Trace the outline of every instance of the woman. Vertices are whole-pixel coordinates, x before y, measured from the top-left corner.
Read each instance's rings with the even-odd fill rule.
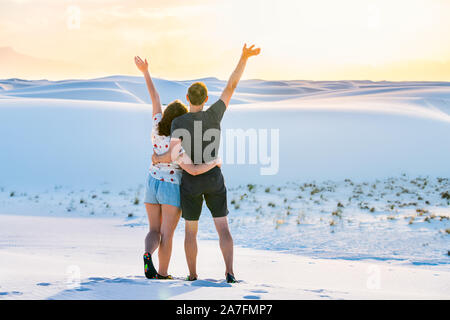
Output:
[[[194,165],[187,155],[182,153],[175,163],[151,165],[146,184],[145,205],[148,217],[150,229],[145,239],[144,269],[146,277],[150,279],[172,279],[168,271],[172,248],[172,239],[181,214],[180,203],[180,187],[182,169],[193,175],[201,174],[220,164],[219,160],[208,164]],[[152,132],[152,143],[154,152],[161,155],[169,150],[171,124],[173,119],[188,112],[186,106],[179,100],[170,103],[162,114],[160,99],[148,70],[147,60],[143,61],[140,57],[135,57],[135,63],[138,69],[143,72],[151,99],[153,111],[152,118],[153,125]],[[157,272],[152,261],[152,255],[159,246],[158,255],[159,263]]]

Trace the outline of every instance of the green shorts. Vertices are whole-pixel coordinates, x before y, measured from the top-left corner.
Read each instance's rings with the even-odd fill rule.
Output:
[[[180,196],[181,200],[182,216],[185,220],[194,221],[199,220],[201,213],[204,199],[211,213],[214,218],[223,217],[228,215],[227,202],[227,191],[225,185],[223,176],[220,168],[216,167],[201,175],[193,176],[184,171],[182,176],[180,188]]]

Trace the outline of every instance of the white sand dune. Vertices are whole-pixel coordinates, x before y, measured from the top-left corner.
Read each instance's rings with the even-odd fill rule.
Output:
[[[279,171],[273,176],[260,176],[261,162],[241,165],[226,163],[227,151],[222,147],[224,163],[223,170],[230,193],[230,221],[237,243],[237,274],[245,283],[230,287],[222,282],[222,265],[217,243],[206,241],[215,237],[211,220],[205,211],[201,221],[200,261],[202,281],[196,283],[148,281],[142,278],[141,262],[142,244],[146,223],[143,206],[132,205],[135,198],[140,198],[152,151],[150,142],[151,108],[142,77],[112,76],[98,79],[58,81],[7,79],[0,82],[0,298],[113,298],[256,298],[449,298],[448,239],[448,201],[442,194],[447,191],[450,174],[450,84],[445,82],[299,81],[246,80],[241,83],[223,122],[222,129],[279,129]],[[191,81],[174,81],[155,79],[163,104],[184,98]],[[184,276],[186,272],[181,240],[182,226],[178,232],[171,272],[177,276]],[[81,267],[81,288],[68,291],[65,271],[70,264]],[[206,77],[211,103],[219,96],[225,81]],[[367,283],[379,270],[382,275],[379,289]],[[342,217],[330,216],[339,201],[345,205]],[[288,278],[267,278],[267,274],[292,274],[291,270],[302,270]],[[248,183],[257,184],[255,193],[248,195]],[[25,261],[31,261],[36,267],[27,274]],[[335,227],[330,227],[331,219],[339,221]],[[115,260],[114,268],[105,258]],[[228,143],[224,133],[222,146]],[[376,209],[374,214],[363,207]],[[321,192],[312,195],[314,187]]]
[[[347,97],[357,95],[367,96],[372,95],[383,95],[392,93],[400,98],[406,98],[411,95],[426,98],[431,98],[427,95],[423,96],[423,90],[431,92],[436,89],[442,90],[433,95],[448,99],[450,83],[444,82],[383,82],[361,81],[279,81],[245,80],[240,82],[238,89],[232,100],[233,104],[275,101],[280,101],[294,98],[312,96],[320,98],[343,96]],[[102,78],[85,80],[71,80],[53,81],[41,80],[29,81],[18,79],[12,79],[0,80],[0,95],[20,97],[52,98],[129,102],[148,103],[149,99],[146,87],[142,77],[130,76],[111,76]],[[155,78],[154,80],[163,104],[167,104],[176,99],[185,100],[186,90],[193,81],[202,81],[208,86],[211,101],[217,99],[227,82],[214,78],[206,78],[184,81],[167,80]],[[122,93],[122,100],[118,94],[108,95],[108,90]],[[130,100],[130,96],[137,100]]]
[[[410,83],[334,82],[265,82],[258,80],[248,80],[241,85],[236,99],[245,104],[232,104],[223,121],[223,129],[279,129],[281,143],[277,182],[292,179],[359,179],[393,176],[403,173],[418,175],[450,176],[450,153],[447,147],[448,143],[450,115],[450,87],[445,83]],[[125,184],[140,183],[148,165],[151,151],[148,135],[150,131],[150,106],[142,103],[149,100],[143,80],[137,77],[115,76],[96,80],[69,80],[61,82],[9,80],[0,81],[4,87],[17,88],[0,91],[0,110],[2,119],[0,147],[5,153],[0,178],[5,184],[35,183],[51,185],[96,184],[103,182]],[[223,167],[230,184],[254,182],[271,183],[272,177],[259,175],[262,163],[251,165],[230,165]],[[165,103],[184,97],[189,81],[156,80],[156,84]],[[213,78],[203,79],[210,87],[212,103],[225,83]],[[314,87],[319,91],[295,94],[282,94],[285,87],[296,89]],[[223,146],[228,142],[224,133]],[[222,148],[224,159],[226,148]]]

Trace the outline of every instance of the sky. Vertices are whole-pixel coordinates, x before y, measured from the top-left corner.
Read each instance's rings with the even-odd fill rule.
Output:
[[[151,73],[156,77],[178,80],[213,76],[222,79],[227,79],[238,61],[243,43],[255,44],[263,49],[261,54],[248,64],[243,78],[285,80],[296,79],[319,80],[433,80],[450,81],[450,1],[446,0],[264,0],[11,0],[0,0],[0,77],[46,78],[53,79],[92,77],[116,74],[139,75],[132,58],[136,55],[149,59]]]

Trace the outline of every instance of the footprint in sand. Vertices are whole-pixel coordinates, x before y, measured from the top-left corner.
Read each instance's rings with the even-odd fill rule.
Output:
[[[88,280],[95,281],[102,281],[107,279],[108,278],[98,277],[89,277]]]
[[[264,290],[252,290],[249,292],[256,293],[268,293],[268,291]]]
[[[0,292],[0,296],[13,295],[21,295],[24,293],[17,291],[13,291],[11,292]]]
[[[93,289],[82,287],[75,289],[75,291],[89,291]]]
[[[50,286],[51,284],[50,283],[42,282],[43,283],[38,283],[35,285],[40,286]]]

